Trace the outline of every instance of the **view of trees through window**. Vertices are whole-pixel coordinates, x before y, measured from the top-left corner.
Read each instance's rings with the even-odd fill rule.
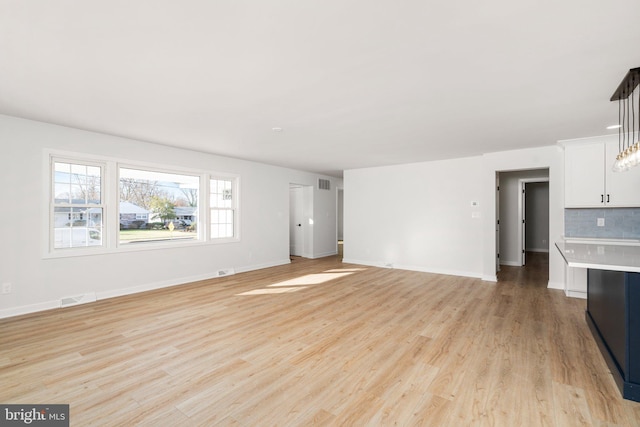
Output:
[[[222,243],[239,240],[238,185],[238,176],[218,176],[201,171],[189,173],[173,172],[169,169],[159,169],[121,164],[114,160],[98,158],[92,159],[74,159],[51,154],[50,197],[49,221],[50,242],[49,251],[62,256],[74,256],[90,247],[109,251],[116,250],[119,246],[132,248],[137,245],[142,248],[144,242],[172,243],[189,241],[216,242]]]
[[[119,189],[120,196],[119,211],[120,230],[119,235],[120,243],[126,243],[173,240],[197,239],[199,176],[126,168],[119,168]]]

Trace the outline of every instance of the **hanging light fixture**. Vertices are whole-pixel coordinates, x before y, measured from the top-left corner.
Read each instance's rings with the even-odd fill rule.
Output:
[[[612,168],[614,172],[628,171],[631,167],[640,165],[640,92],[638,95],[638,107],[636,113],[635,102],[635,95],[636,89],[640,83],[640,68],[634,68],[629,71],[612,96],[610,101],[618,101],[618,123],[620,126],[618,130],[619,154],[617,156]],[[636,114],[638,126],[636,129]]]

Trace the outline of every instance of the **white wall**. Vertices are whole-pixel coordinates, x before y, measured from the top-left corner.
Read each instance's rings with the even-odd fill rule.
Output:
[[[482,192],[480,177],[482,173],[482,157],[459,159],[344,171],[344,261],[368,265],[383,266],[466,276],[480,277],[482,273],[482,218],[472,218],[472,212],[480,212],[480,206],[472,207],[471,201],[480,201]]]
[[[562,150],[555,146],[486,154],[476,157],[384,167],[350,170],[344,172],[345,238],[344,261],[379,266],[390,264],[398,268],[475,277],[490,281],[496,281],[496,211],[495,182],[496,172],[530,169],[549,169],[550,233],[550,244],[563,235],[564,166]],[[564,263],[558,251],[551,250],[549,287],[562,289],[564,285]],[[481,213],[481,218],[471,218],[474,212]],[[473,201],[479,202],[479,206],[471,207]]]
[[[312,246],[310,256],[317,257],[336,253],[336,212],[337,188],[342,185],[341,180],[331,177],[331,191],[317,190],[318,175],[257,163],[222,157],[69,128],[4,116],[0,116],[0,139],[2,150],[0,157],[0,197],[3,207],[0,211],[0,283],[12,283],[11,294],[0,294],[0,317],[56,307],[60,298],[94,292],[101,298],[213,277],[219,269],[233,268],[238,272],[289,263],[289,184],[293,182],[312,186],[313,210]],[[234,173],[240,176],[241,240],[235,243],[202,245],[64,258],[43,258],[47,243],[43,240],[47,214],[42,208],[48,190],[46,186],[48,171],[43,166],[46,149],[61,150],[206,171]]]
[[[521,235],[521,220],[519,210],[519,202],[521,191],[520,180],[537,178],[542,179],[548,179],[548,170],[533,170],[504,172],[500,172],[499,177],[500,181],[500,198],[499,202],[500,216],[500,262],[504,265],[521,265],[522,250],[520,244],[519,236]],[[544,216],[549,216],[547,211]]]

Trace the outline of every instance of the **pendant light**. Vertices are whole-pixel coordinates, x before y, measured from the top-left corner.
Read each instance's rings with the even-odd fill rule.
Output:
[[[612,169],[615,172],[628,171],[631,167],[640,165],[640,92],[637,96],[638,102],[638,109],[635,108],[636,89],[640,83],[640,68],[634,68],[629,71],[612,96],[610,101],[618,101],[618,110],[619,126],[618,131],[619,153],[617,156]],[[636,115],[638,127],[636,129]]]

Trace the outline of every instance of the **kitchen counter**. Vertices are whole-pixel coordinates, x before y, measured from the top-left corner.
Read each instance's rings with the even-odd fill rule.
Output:
[[[621,241],[569,240],[556,242],[556,246],[562,255],[569,267],[574,267],[605,270],[640,273],[640,244],[636,241],[631,241],[627,242]]]

